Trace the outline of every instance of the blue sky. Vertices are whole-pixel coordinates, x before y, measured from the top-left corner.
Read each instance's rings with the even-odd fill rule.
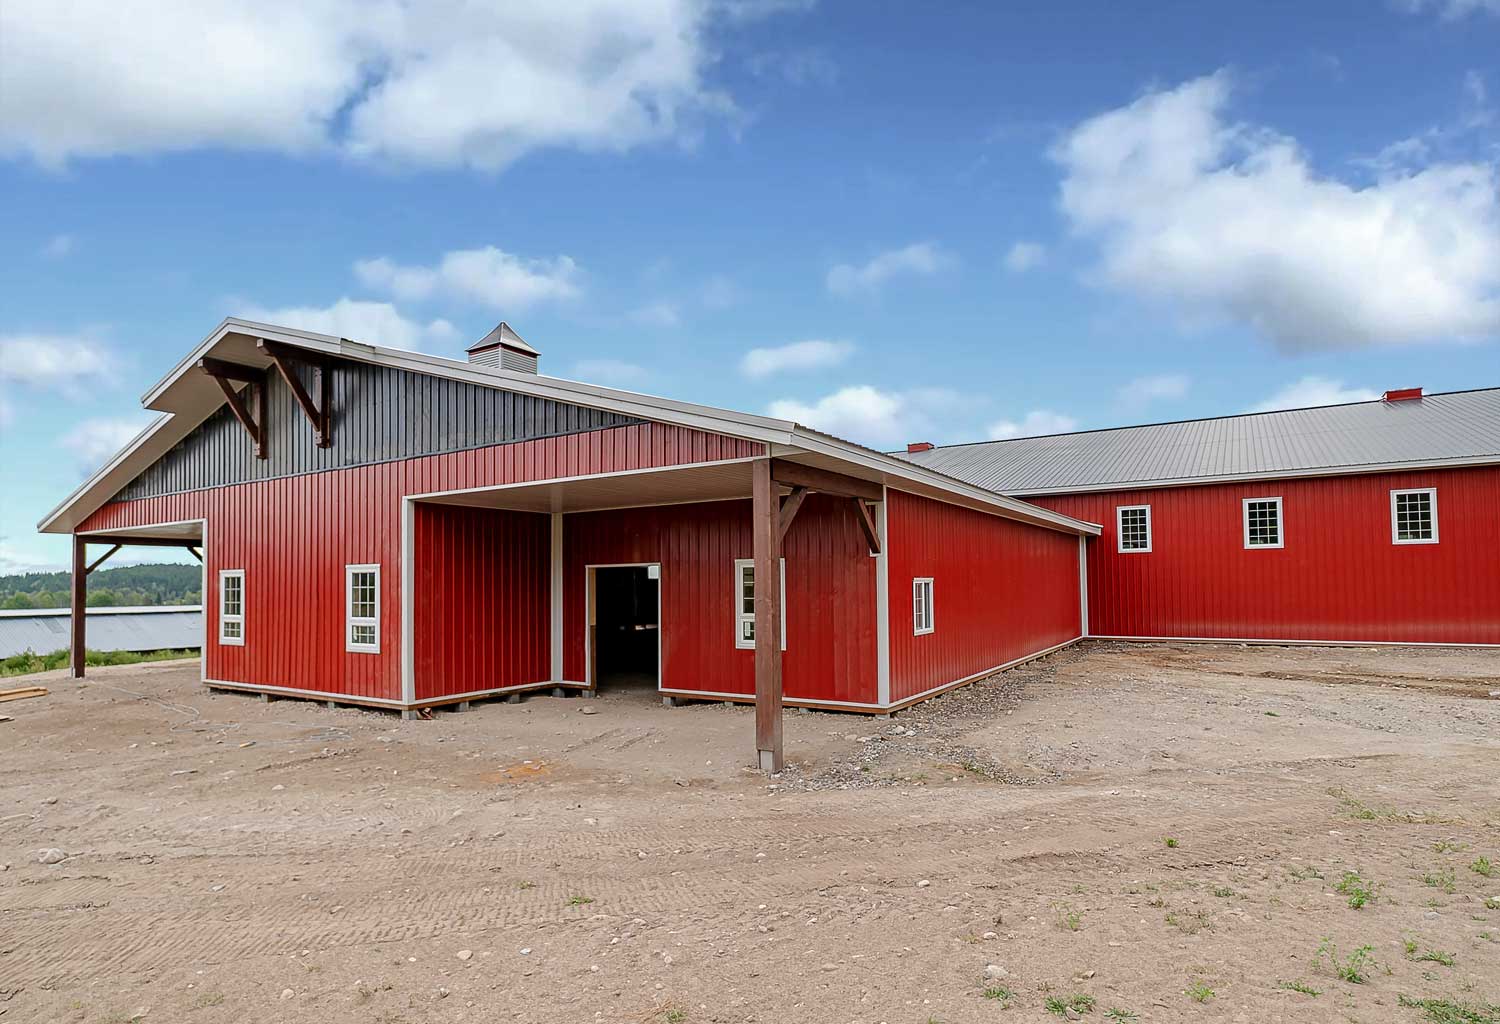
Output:
[[[877,446],[969,440],[1366,398],[1398,385],[1444,390],[1500,385],[1500,119],[1500,0],[1240,4],[819,4],[782,0],[596,0],[533,11],[339,0],[293,5],[163,3],[154,21],[107,4],[12,1],[0,7],[0,415],[0,571],[65,563],[66,541],[36,536],[34,523],[146,421],[138,397],[225,315],[252,315],[377,343],[455,355],[503,316],[541,351],[544,372],[801,420]]]

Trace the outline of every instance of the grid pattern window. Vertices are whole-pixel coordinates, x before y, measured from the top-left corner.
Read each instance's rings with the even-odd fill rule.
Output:
[[[346,651],[378,654],[380,648],[380,608],[379,565],[362,565],[346,566],[347,615],[346,630]]]
[[[1246,498],[1243,503],[1244,513],[1244,548],[1282,548],[1284,544],[1284,530],[1282,512],[1282,499],[1278,497]]]
[[[1152,551],[1151,506],[1147,505],[1117,507],[1117,548],[1119,552],[1148,552]]]
[[[244,570],[224,570],[219,573],[219,643],[229,645],[244,645]]]
[[[934,613],[933,600],[934,586],[932,578],[916,578],[913,582],[913,614],[914,636],[934,633]]]
[[[1395,490],[1391,491],[1392,513],[1392,541],[1396,544],[1436,544],[1438,539],[1437,494],[1434,488]]]
[[[755,649],[755,564],[753,559],[735,560],[735,647],[743,649]],[[784,652],[787,648],[786,613],[786,573],[785,558],[780,563],[780,592],[781,648]]]

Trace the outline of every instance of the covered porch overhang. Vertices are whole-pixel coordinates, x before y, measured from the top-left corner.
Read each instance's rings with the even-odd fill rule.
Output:
[[[783,458],[756,457],[718,462],[407,495],[403,518],[404,548],[410,555],[413,535],[412,510],[417,505],[446,505],[551,515],[552,679],[563,679],[563,514],[732,500],[749,500],[756,580],[777,579],[784,538],[808,493],[818,493],[854,503],[871,554],[882,558],[884,489],[882,483]],[[755,677],[756,743],[759,764],[765,771],[779,771],[783,763],[782,730],[781,615],[779,587],[757,587],[755,597]],[[410,602],[403,602],[403,634],[411,638],[413,613]],[[403,560],[403,574],[413,573],[413,557]],[[410,575],[402,583],[409,594]]]
[[[87,578],[122,548],[130,546],[185,549],[203,563],[204,523],[201,519],[185,521],[115,529],[105,532],[74,533],[71,576],[70,673],[73,678],[84,678],[86,667],[87,633]],[[89,545],[105,548],[104,552],[90,561]]]

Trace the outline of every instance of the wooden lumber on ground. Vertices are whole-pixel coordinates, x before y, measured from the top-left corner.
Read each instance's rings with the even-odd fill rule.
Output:
[[[46,687],[36,686],[31,686],[12,689],[0,690],[0,702],[4,702],[47,695],[49,691]]]

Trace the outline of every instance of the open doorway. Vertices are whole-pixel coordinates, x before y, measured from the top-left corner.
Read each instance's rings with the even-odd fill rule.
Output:
[[[594,688],[658,690],[660,682],[660,565],[652,564],[593,566],[588,568],[590,636],[590,683]]]

